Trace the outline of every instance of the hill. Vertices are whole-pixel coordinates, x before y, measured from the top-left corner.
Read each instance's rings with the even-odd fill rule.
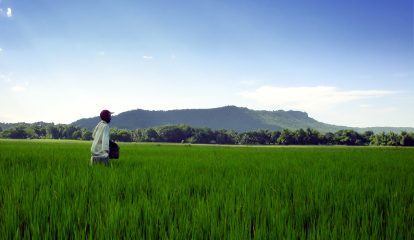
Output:
[[[335,131],[342,129],[349,129],[348,127],[326,124],[309,117],[307,113],[298,111],[285,111],[281,110],[273,111],[259,111],[233,106],[227,106],[225,107],[206,109],[191,109],[160,111],[151,111],[139,109],[124,112],[114,116],[111,123],[113,127],[128,129],[145,128],[154,127],[162,125],[175,124],[186,124],[195,127],[205,127],[215,129],[231,129],[240,132],[261,129],[281,130],[286,128],[290,129],[309,128],[317,129],[322,132]],[[98,117],[80,119],[72,124],[92,130],[100,119]]]

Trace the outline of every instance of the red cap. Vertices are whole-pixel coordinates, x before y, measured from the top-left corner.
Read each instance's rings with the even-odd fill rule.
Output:
[[[102,110],[100,114],[100,117],[101,119],[106,121],[109,122],[111,117],[111,114],[113,114],[113,112],[111,112],[108,110]]]

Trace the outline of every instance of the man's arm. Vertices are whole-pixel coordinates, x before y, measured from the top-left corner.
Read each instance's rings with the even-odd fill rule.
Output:
[[[95,139],[96,134],[97,130],[97,127],[99,126],[96,126],[93,131],[92,135],[92,139]]]

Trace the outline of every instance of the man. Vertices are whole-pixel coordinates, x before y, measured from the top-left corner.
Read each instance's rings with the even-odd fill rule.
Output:
[[[102,112],[101,110],[100,116],[101,120],[95,128],[92,135],[93,141],[91,149],[91,153],[92,155],[91,160],[91,164],[99,162],[101,163],[108,164],[109,160],[109,124],[111,120],[111,114],[113,113],[107,110],[103,110]]]

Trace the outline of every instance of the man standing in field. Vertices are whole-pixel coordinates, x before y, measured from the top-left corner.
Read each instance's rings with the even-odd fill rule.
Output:
[[[103,110],[102,112],[101,110],[100,116],[101,120],[95,128],[92,135],[93,141],[91,149],[91,155],[92,153],[91,161],[91,165],[94,163],[101,163],[108,164],[109,160],[109,136],[110,138],[109,131],[109,124],[111,120],[111,114],[113,113],[107,110]]]

